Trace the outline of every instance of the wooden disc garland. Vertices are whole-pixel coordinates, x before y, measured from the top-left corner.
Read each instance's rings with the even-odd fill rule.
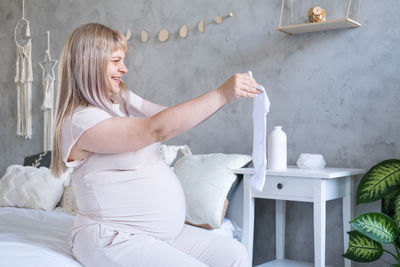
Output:
[[[182,38],[186,38],[188,34],[188,27],[187,25],[183,25],[180,29],[179,32],[179,36]]]
[[[205,23],[203,18],[202,20],[200,20],[197,26],[197,27],[200,32],[204,32],[205,30]]]
[[[221,16],[216,16],[214,20],[215,22],[215,23],[219,24],[222,23],[222,19],[223,20]]]
[[[160,42],[164,42],[168,40],[169,36],[169,34],[168,30],[164,28],[164,29],[161,30],[158,35],[158,38]]]
[[[126,40],[129,41],[131,38],[132,34],[130,30],[128,29],[125,35]]]
[[[143,43],[146,43],[149,39],[149,34],[146,30],[142,30],[141,33],[141,39]]]
[[[160,42],[165,42],[169,39],[170,33],[167,28],[163,28],[159,31],[158,36],[158,38]],[[187,25],[185,24],[180,27],[176,35],[179,35],[180,38],[187,38],[187,37],[189,33],[189,29]],[[234,15],[233,11],[227,15],[223,17],[221,16],[217,16],[213,19],[216,24],[220,24],[222,23],[224,19],[234,16]],[[143,29],[141,32],[141,41],[144,43],[148,42],[148,41],[150,37],[149,32]],[[205,28],[206,24],[204,19],[201,19],[197,24],[197,30],[202,33],[205,32]],[[126,32],[125,37],[128,42],[132,37],[132,32],[128,29]]]

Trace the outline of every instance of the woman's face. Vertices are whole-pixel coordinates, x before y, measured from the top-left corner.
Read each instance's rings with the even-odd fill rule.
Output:
[[[111,85],[111,91],[107,92],[110,98],[114,93],[119,93],[120,91],[120,80],[123,74],[124,74],[129,71],[128,70],[124,63],[125,54],[123,50],[115,50],[111,55],[108,62],[106,70],[107,75],[107,79],[108,79]]]

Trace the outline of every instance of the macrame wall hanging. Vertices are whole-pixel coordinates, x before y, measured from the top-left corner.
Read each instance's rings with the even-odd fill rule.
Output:
[[[42,79],[43,87],[43,100],[41,108],[44,113],[44,151],[52,150],[53,130],[53,118],[54,96],[54,85],[55,77],[54,70],[58,60],[52,60],[50,53],[50,33],[51,32],[47,31],[47,48],[45,52],[45,58],[39,64],[43,71]]]
[[[16,45],[16,53],[17,57],[16,64],[16,72],[15,81],[17,88],[17,135],[30,139],[32,135],[32,117],[31,112],[33,72],[32,70],[31,51],[30,22],[25,17],[24,8],[25,0],[23,0],[22,17],[17,23],[15,28],[14,37]]]
[[[170,35],[170,32],[165,28],[164,28],[160,30],[160,31],[157,35],[158,40],[161,42],[165,42],[169,39]],[[222,23],[224,19],[235,16],[234,15],[233,11],[227,15],[222,17],[223,16],[216,16],[214,20],[210,23],[208,24],[220,24]],[[186,25],[182,25],[177,32],[178,36],[183,39],[187,37],[188,35],[188,26]],[[140,38],[143,44],[149,41],[149,32],[143,29],[140,34]],[[197,24],[197,30],[202,33],[205,32],[205,28],[206,24],[204,19],[201,19]],[[132,35],[132,32],[128,29],[125,35],[125,36],[127,40],[131,39]]]

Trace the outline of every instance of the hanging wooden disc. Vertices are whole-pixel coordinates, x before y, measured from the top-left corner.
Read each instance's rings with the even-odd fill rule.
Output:
[[[167,29],[163,29],[159,32],[158,37],[158,38],[160,42],[164,42],[168,40],[169,36],[169,33]]]
[[[130,30],[128,29],[125,35],[126,40],[129,41],[131,38],[132,34]]]
[[[149,39],[149,34],[146,30],[142,30],[141,33],[141,39],[143,43],[146,43]]]
[[[223,20],[221,16],[216,16],[214,20],[215,22],[215,23],[219,24],[222,23],[222,19]]]
[[[205,23],[203,18],[202,20],[200,20],[197,26],[197,27],[200,32],[204,32],[205,30]]]
[[[188,34],[188,27],[187,25],[183,25],[180,29],[179,32],[179,36],[182,38],[186,38]]]

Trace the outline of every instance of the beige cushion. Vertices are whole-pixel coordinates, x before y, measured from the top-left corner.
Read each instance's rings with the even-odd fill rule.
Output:
[[[174,164],[174,170],[182,185],[185,194],[186,202],[186,221],[191,224],[196,225],[207,225],[211,228],[220,228],[223,219],[225,202],[228,193],[236,177],[230,169],[235,169],[240,168],[251,161],[251,156],[239,154],[229,154],[215,153],[217,154],[194,155],[183,157]]]
[[[226,213],[229,203],[228,199],[225,199],[223,211],[221,215],[221,226],[225,218]],[[185,223],[191,225],[196,226],[202,228],[209,229],[207,230],[215,229],[212,227],[208,224],[198,224],[198,225],[190,223],[189,221],[185,221]]]

